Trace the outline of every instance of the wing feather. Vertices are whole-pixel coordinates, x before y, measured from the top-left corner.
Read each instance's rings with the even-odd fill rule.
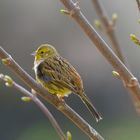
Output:
[[[55,57],[48,59],[48,58],[39,65],[40,69],[41,72],[44,77],[46,77],[47,80],[51,78],[51,82],[55,84],[56,85],[61,85],[65,87],[66,88],[67,88],[76,93],[80,93],[78,92],[83,91],[83,84],[81,80],[81,77],[80,76],[72,65],[65,59],[59,56],[55,56]]]

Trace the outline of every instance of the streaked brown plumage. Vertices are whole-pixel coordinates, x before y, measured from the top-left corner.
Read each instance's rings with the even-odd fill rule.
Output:
[[[96,119],[96,121],[98,121],[102,119],[102,118],[87,96],[85,94],[83,86],[83,83],[80,76],[73,66],[65,59],[59,55],[59,54],[54,47],[48,44],[42,44],[37,50],[34,55],[35,55],[34,68],[37,81],[43,85],[51,94],[54,94],[61,98],[68,95],[73,92],[74,93],[80,97],[87,107],[91,113]]]

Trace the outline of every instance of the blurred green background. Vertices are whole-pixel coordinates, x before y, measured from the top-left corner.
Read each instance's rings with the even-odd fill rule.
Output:
[[[40,1],[32,0],[0,0],[0,43],[28,73],[34,77],[34,72],[32,71],[33,63],[33,57],[29,55],[33,51],[42,43],[49,43],[55,46],[61,55],[65,57],[74,65],[81,75],[84,82],[84,86],[87,94],[91,99],[102,114],[104,118],[103,121],[97,124],[93,119],[88,111],[77,96],[73,94],[66,99],[66,102],[97,130],[107,140],[140,140],[140,118],[135,112],[130,98],[128,93],[124,88],[121,82],[117,79],[113,77],[111,73],[112,69],[108,63],[94,46],[88,38],[74,21],[69,17],[61,14],[60,11],[63,7],[59,0],[38,0]],[[50,124],[48,120],[40,110],[36,106],[34,103],[25,103],[20,100],[21,94],[11,88],[7,88],[2,84],[0,84],[0,140],[58,140],[59,138]],[[101,0],[110,18],[113,12],[118,14],[119,18],[117,24],[116,33],[124,55],[129,63],[128,66],[136,77],[140,78],[140,67],[139,60],[140,48],[136,47],[129,38],[129,33],[134,33],[139,37],[140,30],[140,26],[137,22],[140,16],[137,7],[136,2],[131,0],[120,0],[116,1],[108,0]],[[69,130],[72,134],[74,140],[78,139],[83,140],[88,139],[86,135],[84,134],[62,114],[49,104],[42,100],[50,110],[64,131],[65,133]],[[79,0],[81,9],[92,24],[97,17],[90,0]],[[28,89],[16,76],[1,64],[0,67],[0,72],[11,76],[22,85]],[[107,42],[109,44],[107,37],[100,33]]]

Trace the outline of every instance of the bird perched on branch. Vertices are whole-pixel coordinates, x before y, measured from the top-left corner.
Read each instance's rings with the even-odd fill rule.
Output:
[[[76,70],[65,58],[61,57],[61,56],[53,46],[49,44],[42,44],[33,54],[35,58],[34,63],[34,68],[36,79],[42,86],[46,88],[48,92],[57,96],[58,96],[59,99],[63,99],[64,97],[70,95],[68,94],[74,93],[79,96],[96,120],[97,121],[101,120],[102,118],[98,112],[84,92],[83,83],[80,76]]]

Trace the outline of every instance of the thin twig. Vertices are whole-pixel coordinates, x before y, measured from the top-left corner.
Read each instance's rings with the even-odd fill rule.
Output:
[[[140,0],[136,0],[139,11],[140,13]]]
[[[73,17],[73,18],[79,25],[87,35],[90,39],[95,45],[97,48],[107,60],[112,66],[119,74],[120,76],[120,80],[121,78],[123,82],[125,87],[130,91],[131,96],[135,97],[135,100],[134,105],[139,114],[140,112],[140,85],[138,81],[129,70],[121,61],[115,54],[111,49],[101,37],[96,31],[92,25],[89,22],[81,11],[79,6],[78,3],[75,3],[71,0],[60,0],[64,5],[70,13],[71,17]]]
[[[14,88],[26,96],[30,97],[35,104],[39,107],[49,120],[56,131],[58,135],[59,135],[61,140],[67,140],[66,136],[65,135],[61,129],[59,125],[51,113],[47,108],[39,99],[35,94],[33,94],[24,88],[20,85],[16,83],[16,82],[11,79],[11,81],[10,80],[9,82],[11,82],[11,88],[12,87]],[[7,83],[8,84],[8,78],[7,81],[5,77],[6,77],[6,76],[2,74],[0,74],[0,79]]]
[[[78,127],[88,136],[93,140],[104,140],[104,138],[94,129],[80,116],[73,110],[64,102],[61,102],[57,97],[52,95],[53,94],[47,94],[47,92],[45,88],[44,88],[40,85],[26,72],[22,69],[8,53],[1,47],[0,48],[0,59],[2,59],[3,63],[8,67],[28,86],[32,89],[34,89],[39,95],[45,99],[50,103],[52,104],[67,117]]]
[[[110,41],[112,45],[114,51],[121,61],[125,64],[125,62],[122,52],[120,48],[120,46],[115,33],[115,24],[114,26],[113,21],[110,21],[102,4],[100,1],[101,0],[91,0],[95,9],[96,12],[100,20],[101,24],[104,27],[102,27],[104,30]],[[135,105],[137,112],[140,112],[139,101],[139,100],[135,94],[131,94],[131,97]],[[138,0],[137,1],[139,9],[140,7],[140,1]]]
[[[119,58],[124,64],[124,61],[125,63],[124,58],[121,51],[117,38],[115,33],[114,26],[107,16],[107,15],[102,4],[101,4],[99,0],[91,0],[98,16],[100,20],[102,25],[103,25],[104,30],[108,37],[111,43],[114,50],[114,51]]]

